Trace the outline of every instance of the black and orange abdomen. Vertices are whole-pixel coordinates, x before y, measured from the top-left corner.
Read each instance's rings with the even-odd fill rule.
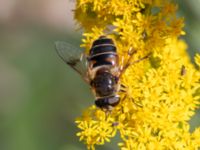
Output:
[[[118,57],[116,47],[114,44],[113,40],[104,36],[101,36],[100,38],[93,42],[93,44],[90,51],[89,58],[90,65],[91,69],[97,67],[99,67],[105,65],[109,65],[114,66],[118,64]]]

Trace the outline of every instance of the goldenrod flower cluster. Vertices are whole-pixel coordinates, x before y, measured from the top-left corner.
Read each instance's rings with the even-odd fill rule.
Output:
[[[93,41],[101,35],[106,35],[114,40],[117,47],[120,60],[123,56],[125,63],[128,58],[127,51],[131,48],[137,51],[131,61],[135,61],[149,54],[149,58],[130,66],[120,79],[120,83],[126,86],[125,92],[119,93],[121,98],[120,104],[117,106],[108,114],[93,105],[85,111],[81,117],[76,120],[77,125],[80,130],[77,134],[80,138],[86,144],[88,149],[94,150],[96,145],[102,145],[106,142],[110,142],[112,137],[119,133],[122,141],[118,144],[121,150],[156,150],[168,149],[175,150],[198,150],[200,147],[200,128],[196,128],[194,131],[190,132],[190,126],[188,122],[200,105],[200,55],[195,56],[196,65],[192,64],[186,51],[187,47],[186,43],[179,38],[186,33],[183,30],[184,22],[183,18],[178,18],[176,15],[177,5],[170,0],[76,0],[75,18],[85,31],[82,45],[88,52]]]

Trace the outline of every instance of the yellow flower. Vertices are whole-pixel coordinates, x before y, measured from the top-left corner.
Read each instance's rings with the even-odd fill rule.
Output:
[[[197,54],[195,58],[195,61],[199,68],[200,68],[200,54]]]
[[[140,149],[138,150],[155,149],[198,150],[200,147],[200,128],[196,128],[194,132],[189,132],[190,126],[188,122],[200,105],[200,55],[196,55],[195,59],[198,69],[193,66],[186,51],[187,47],[186,43],[178,38],[185,33],[182,29],[184,25],[183,18],[176,18],[176,11],[178,6],[170,0],[76,0],[75,18],[85,31],[82,45],[88,52],[94,40],[101,35],[106,35],[114,40],[117,47],[120,59],[123,57],[127,62],[128,57],[127,53],[130,48],[134,48],[137,52],[131,61],[135,61],[144,56],[151,54],[149,58],[133,65],[129,67],[120,79],[120,83],[126,86],[126,92],[119,93],[121,98],[120,104],[117,106],[108,114],[94,106],[89,107],[80,118],[76,120],[77,126],[80,130],[77,134],[80,138],[86,144],[88,149],[94,150],[96,145],[102,145],[107,142],[119,132],[122,141],[118,144],[121,150],[127,150]]]

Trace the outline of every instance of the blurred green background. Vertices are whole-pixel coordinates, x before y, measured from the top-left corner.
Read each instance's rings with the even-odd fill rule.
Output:
[[[65,64],[62,61],[57,55],[54,49],[54,41],[59,40],[68,40],[78,46],[81,42],[81,30],[77,31],[73,19],[72,9],[74,8],[74,1],[62,0],[57,1],[53,0],[21,0],[9,1],[0,0],[0,150],[79,150],[86,149],[84,145],[80,142],[76,136],[77,129],[74,122],[76,117],[80,116],[82,111],[93,103],[93,97],[90,91],[89,86],[84,83],[79,76]],[[200,0],[178,0],[180,7],[178,14],[185,17],[186,24],[185,29],[187,33],[184,38],[187,42],[189,46],[188,50],[191,56],[200,49]],[[195,115],[190,122],[192,126],[191,130],[200,125],[200,115]],[[116,143],[117,137],[113,142],[97,148],[106,150],[113,149],[117,149]]]

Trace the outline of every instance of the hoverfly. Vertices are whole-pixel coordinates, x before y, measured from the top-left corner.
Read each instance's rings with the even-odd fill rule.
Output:
[[[57,41],[55,44],[57,53],[64,61],[66,63],[83,77],[84,80],[90,85],[95,97],[95,105],[100,108],[106,110],[110,110],[120,102],[120,97],[118,93],[120,89],[120,85],[119,81],[122,74],[128,67],[131,63],[130,64],[131,56],[125,65],[119,65],[119,58],[116,47],[112,39],[105,36],[101,36],[96,40],[94,41],[89,52],[87,55],[82,51],[74,47],[70,44],[65,42]],[[149,56],[145,56],[137,61],[138,62],[148,57]],[[134,52],[130,53],[130,50],[128,55],[132,56]]]

